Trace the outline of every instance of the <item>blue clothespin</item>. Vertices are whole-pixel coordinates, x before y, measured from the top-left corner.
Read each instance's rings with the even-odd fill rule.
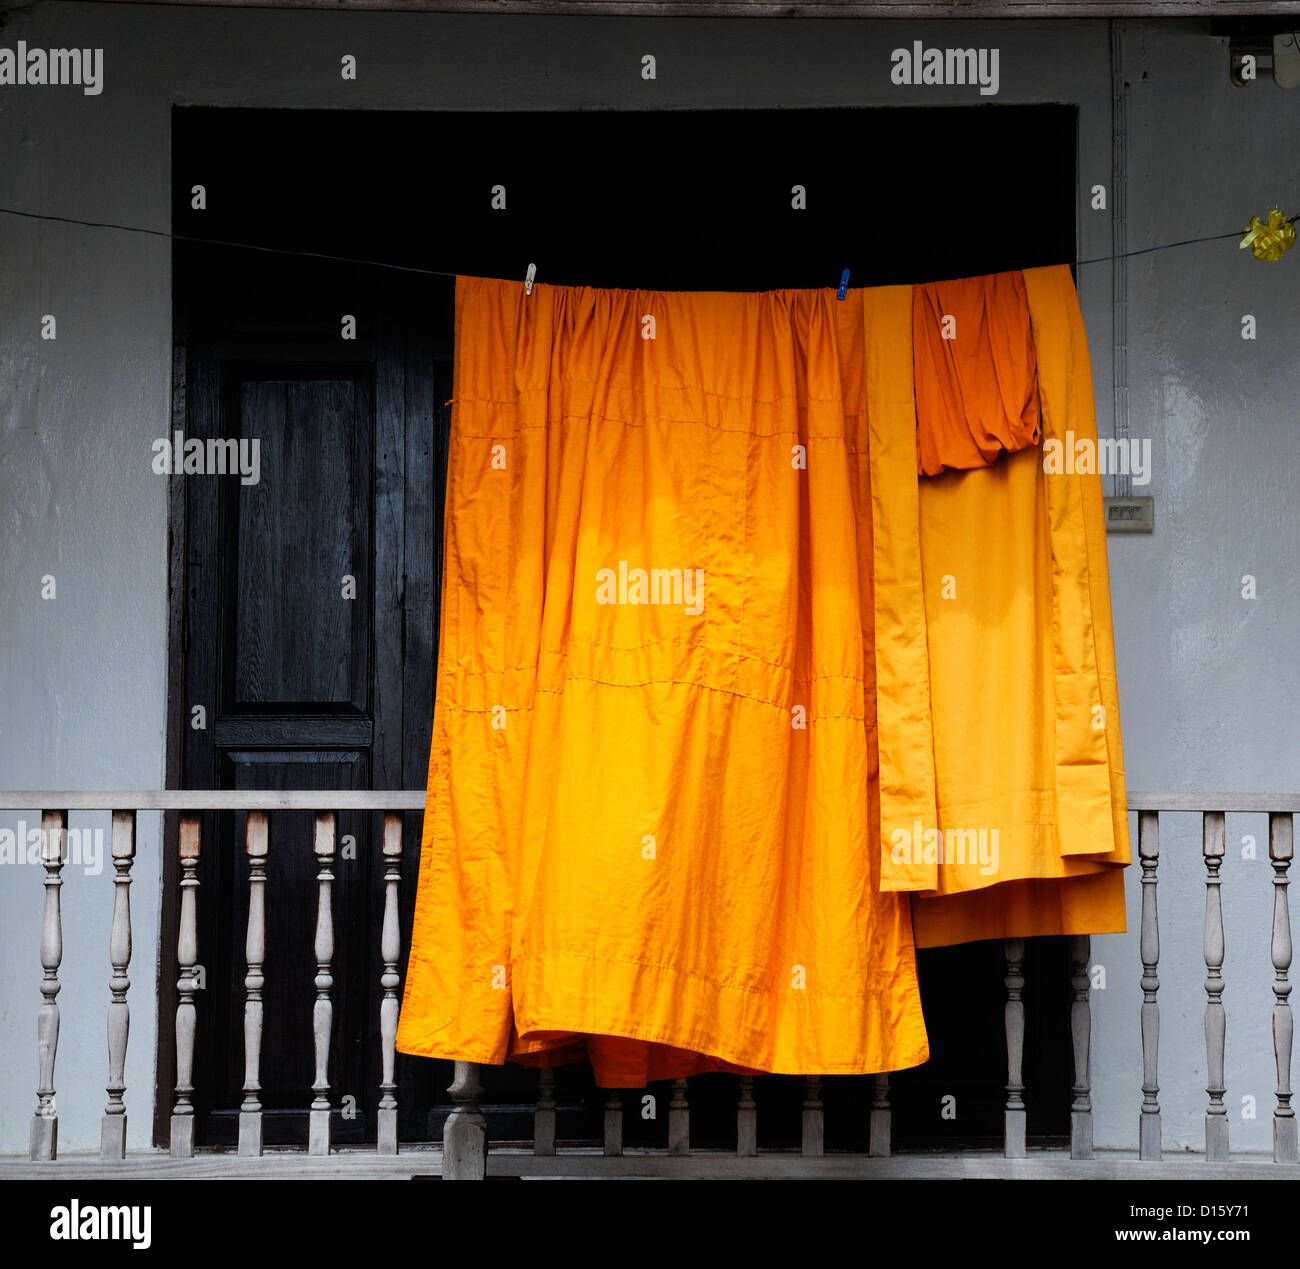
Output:
[[[850,270],[846,267],[842,273],[837,294],[837,299],[841,301],[845,300],[850,276]]]
[[[525,280],[525,295],[530,297],[536,274],[536,264],[530,263],[527,268]]]

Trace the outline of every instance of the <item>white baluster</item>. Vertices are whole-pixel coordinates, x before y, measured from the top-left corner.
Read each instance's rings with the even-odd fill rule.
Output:
[[[1288,998],[1291,988],[1287,975],[1293,957],[1287,894],[1288,879],[1287,874],[1293,855],[1293,817],[1289,814],[1270,815],[1270,857],[1274,871],[1274,904],[1271,946],[1271,958],[1275,971],[1272,1027],[1277,1078],[1277,1104],[1273,1119],[1273,1158],[1276,1163],[1297,1163],[1297,1123],[1291,1101],[1290,1074],[1293,1033],[1293,1020]]]
[[[315,1078],[312,1086],[313,1096],[309,1118],[309,1155],[328,1155],[330,1147],[330,1115],[328,1065],[333,1012],[330,992],[333,984],[331,966],[334,949],[332,902],[333,861],[335,852],[335,814],[323,811],[315,816],[314,851],[319,861],[318,882],[318,908],[314,947],[317,969],[315,978],[316,996],[312,1014],[315,1057]]]
[[[179,853],[182,870],[180,885],[181,899],[177,957],[179,968],[178,987],[179,999],[175,1020],[177,1073],[176,1096],[170,1123],[170,1155],[177,1158],[188,1158],[194,1155],[194,1129],[192,1072],[196,1027],[195,993],[198,989],[196,895],[199,884],[197,871],[200,854],[200,821],[197,815],[182,815],[179,828]]]
[[[820,1157],[824,1155],[824,1118],[820,1076],[805,1075],[805,1096],[802,1107],[802,1126],[801,1149],[803,1156]]]
[[[541,1156],[553,1156],[556,1152],[556,1105],[554,1068],[542,1067],[539,1073],[539,1091],[534,1116],[534,1154]]]
[[[890,1103],[890,1081],[888,1073],[879,1073],[874,1076],[873,1100],[870,1113],[868,1154],[873,1157],[887,1157],[891,1156],[892,1115]]]
[[[757,1109],[754,1094],[754,1077],[749,1076],[740,1077],[737,1111],[737,1155],[743,1157],[752,1157],[757,1155]]]
[[[58,1117],[55,1102],[54,1073],[61,1014],[56,1000],[60,990],[58,972],[62,957],[62,941],[60,891],[62,883],[61,872],[66,855],[66,813],[47,812],[42,815],[40,855],[44,870],[44,902],[40,949],[43,974],[40,989],[43,998],[37,1021],[39,1064],[38,1100],[29,1135],[29,1157],[33,1160],[53,1160],[57,1158]]]
[[[395,1042],[399,1012],[397,989],[399,982],[400,937],[398,907],[403,821],[401,814],[389,814],[384,819],[383,853],[385,866],[385,892],[381,942],[382,973],[381,984],[383,991],[380,1007],[380,1020],[382,1075],[378,1116],[377,1148],[380,1154],[393,1155],[398,1154],[397,1088],[395,1080]]]
[[[623,1152],[623,1102],[620,1092],[615,1089],[609,1089],[604,1105],[604,1155],[609,1156],[621,1156]]]
[[[1141,1160],[1159,1160],[1161,1156],[1161,1114],[1158,1098],[1159,1009],[1157,999],[1159,986],[1158,967],[1160,948],[1157,897],[1157,870],[1159,859],[1159,812],[1139,812],[1139,853],[1142,869],[1142,892],[1140,954],[1143,963],[1141,1021],[1143,1065],[1143,1099],[1140,1117],[1139,1151]]]
[[[1225,953],[1219,870],[1225,851],[1225,817],[1221,812],[1205,812],[1203,819],[1203,853],[1207,872],[1204,935],[1204,956],[1207,972],[1205,987],[1207,995],[1204,1024],[1207,1054],[1207,1093],[1209,1097],[1205,1119],[1206,1162],[1225,1161],[1229,1159],[1229,1125],[1225,1103],[1224,1062],[1226,1016],[1222,1000],[1224,983],[1221,972]]]
[[[1072,1091],[1070,1142],[1071,1159],[1089,1159],[1093,1158],[1093,1126],[1090,1093],[1090,1023],[1089,982],[1090,938],[1085,934],[1070,937],[1071,982],[1073,995],[1070,1018],[1072,1041],[1074,1079]]]
[[[444,1126],[442,1180],[483,1180],[486,1174],[487,1139],[486,1122],[479,1108],[478,1099],[481,1089],[479,1068],[475,1063],[456,1061],[454,1065],[454,1079],[448,1090],[453,1100],[453,1108]]]
[[[265,956],[265,892],[269,845],[268,815],[264,812],[250,812],[247,816],[245,845],[250,867],[248,915],[246,937],[245,1013],[244,1020],[245,1062],[244,1095],[239,1117],[238,1154],[248,1156],[260,1156],[263,1149],[263,1116],[260,1098],[260,1059],[263,1028],[263,964]]]
[[[672,1096],[669,1107],[668,1154],[675,1156],[684,1156],[690,1154],[690,1140],[688,1086],[686,1078],[679,1078],[672,1081]]]
[[[115,870],[113,911],[109,947],[112,970],[107,1022],[107,1035],[109,1066],[108,1099],[101,1125],[101,1159],[121,1159],[125,1158],[127,1121],[124,1099],[124,1072],[129,1030],[129,1008],[126,997],[131,983],[127,975],[132,951],[130,905],[131,868],[134,860],[136,816],[134,811],[115,811],[112,816],[111,851]]]
[[[1013,938],[1004,940],[1004,952],[1006,961],[1004,1023],[1008,1061],[1007,1098],[1005,1113],[1004,1154],[1007,1158],[1026,1158],[1026,1109],[1023,1097],[1022,1071],[1025,1019],[1022,991],[1025,983],[1023,975],[1024,939]]]

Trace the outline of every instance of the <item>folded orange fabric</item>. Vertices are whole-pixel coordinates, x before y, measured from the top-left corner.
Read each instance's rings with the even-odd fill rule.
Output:
[[[1003,451],[1013,452],[1039,442],[1039,423],[1035,348],[1023,275],[1020,271],[915,285],[913,310],[919,470],[932,476],[948,468],[967,469],[990,465]]]

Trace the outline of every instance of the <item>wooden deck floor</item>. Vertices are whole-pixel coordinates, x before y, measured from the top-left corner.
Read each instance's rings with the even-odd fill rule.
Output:
[[[610,1158],[595,1150],[565,1150],[554,1156],[537,1156],[524,1149],[501,1148],[489,1154],[488,1177],[631,1179],[636,1178],[681,1178],[784,1179],[807,1178],[1098,1180],[1225,1179],[1300,1179],[1300,1167],[1279,1165],[1264,1155],[1239,1155],[1226,1164],[1207,1163],[1202,1155],[1182,1155],[1145,1163],[1130,1152],[1099,1151],[1093,1160],[1071,1160],[1065,1151],[1032,1152],[1026,1160],[1008,1160],[995,1153],[906,1154],[883,1158],[854,1154],[834,1154],[808,1159],[796,1152],[770,1152],[746,1158],[722,1152],[670,1157],[660,1151],[630,1152]],[[246,1158],[230,1152],[201,1153],[192,1159],[172,1159],[164,1152],[137,1152],[120,1161],[104,1161],[92,1154],[69,1153],[50,1163],[33,1163],[22,1157],[0,1157],[0,1180],[30,1178],[77,1180],[182,1179],[408,1179],[440,1177],[441,1149],[411,1148],[396,1156],[379,1156],[372,1150],[338,1150],[325,1157],[311,1157],[300,1151],[270,1150],[260,1157]]]

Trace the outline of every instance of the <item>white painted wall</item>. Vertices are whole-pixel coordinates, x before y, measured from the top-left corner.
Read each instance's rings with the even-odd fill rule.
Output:
[[[1228,241],[1139,256],[1129,261],[1128,312],[1131,429],[1153,438],[1157,532],[1153,538],[1112,536],[1109,541],[1126,766],[1130,788],[1292,790],[1300,785],[1300,666],[1290,653],[1300,600],[1296,575],[1300,521],[1293,482],[1300,453],[1295,404],[1300,394],[1297,257],[1269,266]],[[1268,82],[1239,89],[1226,82],[1226,51],[1191,27],[1136,30],[1126,44],[1131,95],[1128,212],[1128,250],[1237,228],[1273,203],[1299,207],[1300,102]],[[1226,933],[1227,1083],[1234,1146],[1270,1151],[1274,1074],[1271,1052],[1270,881],[1266,816],[1229,816],[1223,892]],[[1162,1100],[1168,1148],[1203,1149],[1204,1070],[1202,945],[1203,897],[1199,816],[1171,817],[1162,837],[1161,902]],[[1138,1003],[1136,937],[1105,940],[1102,953],[1117,972],[1100,1020],[1098,1064],[1099,1141],[1132,1141],[1138,1115],[1125,1086],[1125,1064],[1136,1060]],[[1254,343],[1241,339],[1241,316],[1255,314],[1260,332]],[[1139,905],[1136,867],[1129,875],[1131,926]],[[1244,574],[1257,577],[1258,599],[1240,597]],[[1257,1100],[1259,1119],[1243,1122],[1241,1098]],[[1257,838],[1257,859],[1241,859],[1244,834]],[[1094,360],[1108,355],[1096,338]]]
[[[0,46],[103,47],[106,88],[93,98],[74,88],[0,88],[0,206],[167,230],[169,223],[169,113],[173,104],[316,108],[524,110],[1072,102],[1080,104],[1080,257],[1110,253],[1110,213],[1087,210],[1087,189],[1111,179],[1109,41],[1104,23],[873,23],[854,21],[686,21],[210,10],[42,3],[10,16]],[[0,788],[141,788],[163,784],[166,671],[166,483],[148,470],[149,444],[169,422],[170,254],[162,239],[0,216]],[[1156,535],[1109,538],[1127,770],[1131,789],[1299,789],[1296,626],[1295,397],[1300,390],[1297,258],[1265,266],[1227,242],[1157,252],[1130,261],[1127,298],[1132,433],[1153,444]],[[1227,81],[1227,45],[1193,24],[1126,25],[1125,62],[1131,85],[1128,248],[1233,230],[1273,202],[1299,209],[1300,98],[1266,83],[1240,90]],[[1229,1091],[1234,1147],[1268,1151],[1272,1094],[1267,833],[1258,819],[1229,817],[1230,845],[1253,831],[1262,856],[1251,863],[1231,849],[1224,869]],[[1204,1099],[1199,820],[1167,825],[1162,866],[1162,1099],[1168,1150],[1200,1148]],[[96,1147],[104,1096],[111,865],[97,876],[66,869],[63,1022],[56,1077],[62,1149]],[[24,1152],[37,1079],[40,870],[0,868],[0,1152]],[[1109,986],[1095,996],[1093,1080],[1099,1146],[1134,1147],[1140,1094],[1136,934],[1094,940]],[[127,1075],[131,1146],[147,1145],[157,1020],[154,1014],[160,876],[156,817],[144,815],[134,889],[133,1021]],[[889,50],[921,36],[927,43],[1001,48],[1001,90],[994,100],[967,90],[891,86]],[[1101,263],[1079,271],[1103,434],[1111,428],[1111,267]],[[345,84],[336,71],[344,52],[359,57],[360,80]],[[1260,338],[1248,344],[1237,333],[1243,312],[1257,316]],[[642,53],[657,55],[659,79],[639,79]],[[57,315],[58,341],[39,340],[39,319]],[[1254,1094],[1260,1119],[1240,1121],[1240,1097]],[[58,600],[38,598],[44,573],[57,576]],[[1242,574],[1258,577],[1258,599],[1239,598]],[[1130,872],[1130,925],[1137,924],[1137,869]],[[1033,210],[1033,165],[1026,162],[1025,207]]]

